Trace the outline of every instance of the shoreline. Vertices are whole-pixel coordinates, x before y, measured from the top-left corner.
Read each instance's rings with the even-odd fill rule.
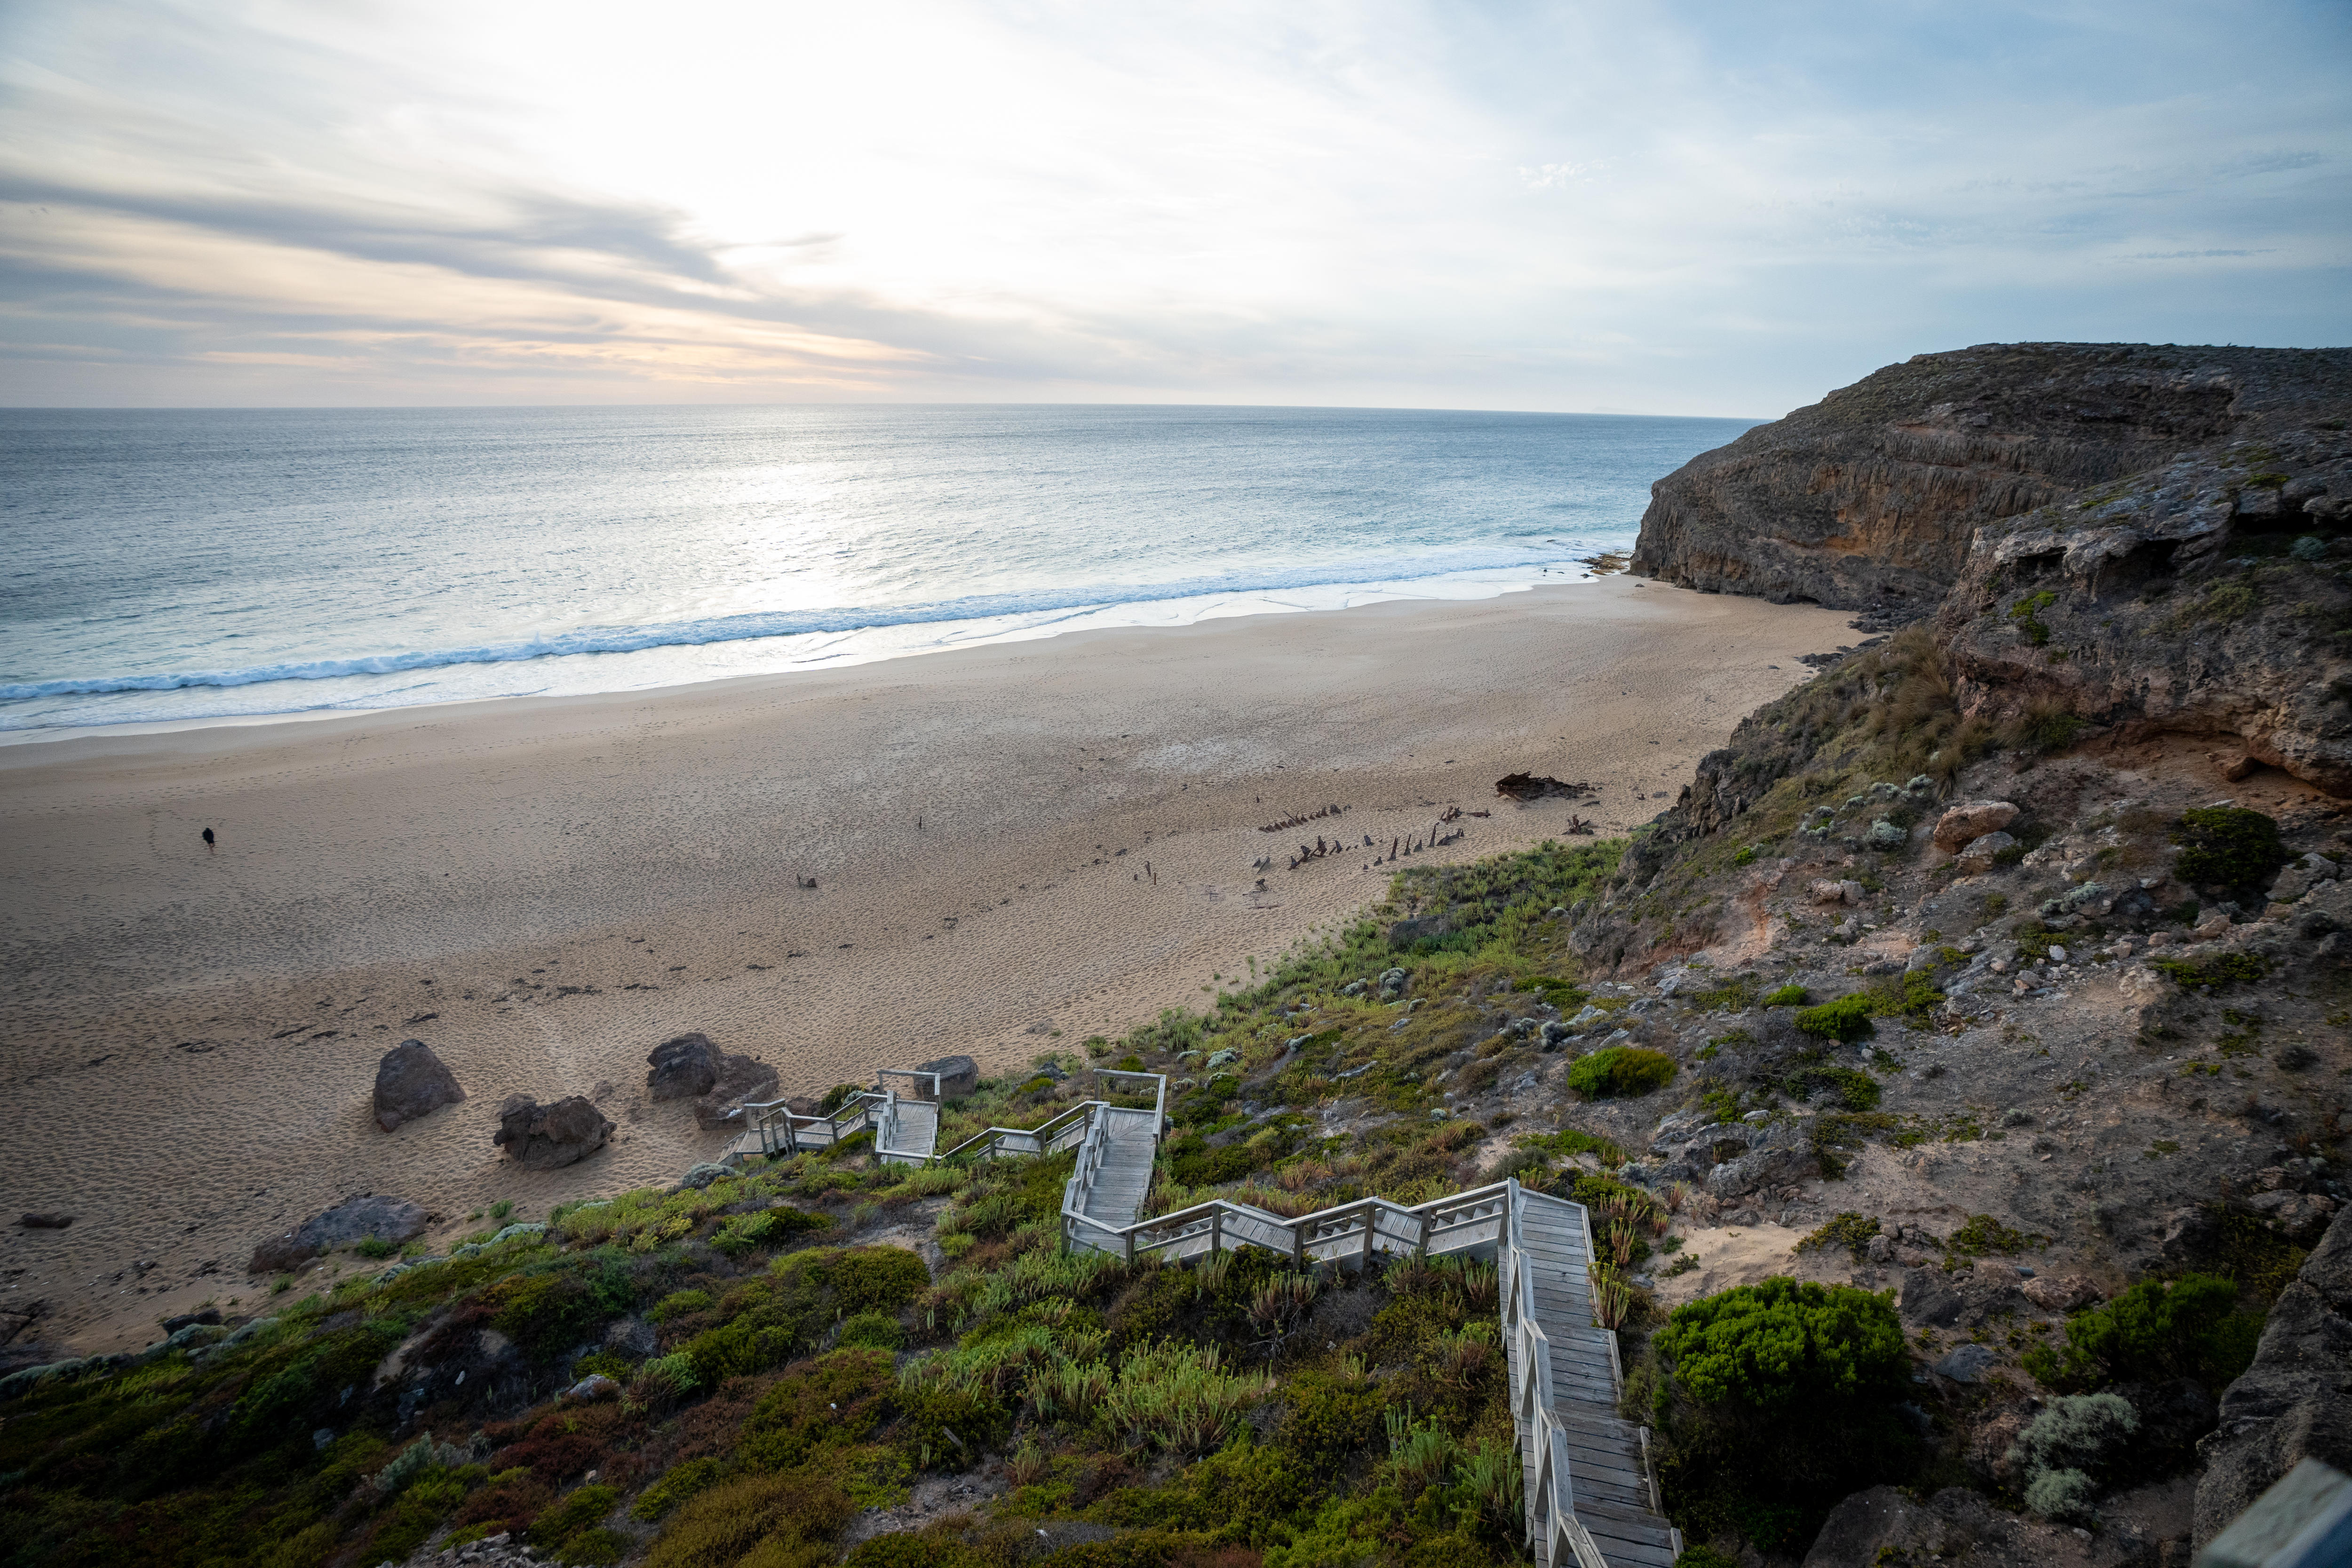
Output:
[[[1460,603],[1553,587],[1591,584],[1603,576],[1579,563],[1465,569],[1417,577],[1334,580],[1306,584],[1117,600],[961,618],[897,620],[881,611],[872,623],[850,628],[655,642],[641,647],[544,652],[528,657],[468,658],[429,655],[415,665],[404,653],[341,661],[353,665],[389,662],[400,668],[256,680],[187,673],[152,677],[171,683],[156,692],[263,691],[280,686],[331,695],[353,681],[449,679],[465,672],[529,672],[547,683],[536,689],[455,693],[411,702],[367,704],[351,693],[279,710],[205,712],[184,717],[0,727],[0,750],[97,734],[142,734],[429,711],[471,704],[559,697],[649,698],[667,690],[736,679],[812,674],[927,656],[1111,632],[1173,629],[1252,616],[1324,614],[1397,603]],[[576,689],[559,689],[587,669],[603,673]],[[107,686],[100,696],[121,696],[144,688]]]
[[[0,929],[13,959],[4,1093],[16,1131],[0,1204],[79,1215],[68,1231],[6,1230],[12,1298],[52,1304],[40,1337],[95,1351],[146,1342],[160,1315],[267,1289],[243,1273],[255,1242],[349,1194],[397,1192],[442,1215],[432,1243],[501,1196],[535,1217],[557,1202],[662,1181],[724,1145],[680,1104],[644,1100],[645,1053],[689,1029],[774,1064],[786,1094],[958,1052],[992,1072],[1139,1025],[1357,913],[1387,886],[1369,850],[1283,869],[1291,837],[1259,828],[1333,804],[1352,840],[1423,829],[1449,803],[1494,813],[1435,858],[1465,862],[1559,836],[1572,810],[1617,833],[1652,817],[1748,710],[1811,676],[1796,657],[1854,639],[1844,614],[1611,579],[1522,594],[1087,632],[819,671],[742,677],[646,693],[490,700],[0,748],[0,811],[16,845]],[[515,1171],[488,1142],[507,1093],[592,1093],[617,1127],[613,1146],[562,1172]],[[376,1058],[413,1036],[447,1060],[470,1099],[388,1135],[367,1108]],[[1598,800],[1517,805],[1493,795],[1494,779],[1524,769],[1601,785]]]

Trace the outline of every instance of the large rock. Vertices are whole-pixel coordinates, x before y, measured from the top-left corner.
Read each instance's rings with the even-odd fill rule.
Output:
[[[370,1194],[352,1199],[304,1220],[299,1226],[257,1245],[248,1267],[251,1273],[277,1273],[296,1269],[325,1252],[372,1238],[397,1246],[424,1232],[430,1217],[422,1206],[400,1197]]]
[[[697,1032],[681,1036],[658,1045],[646,1058],[651,1067],[646,1081],[650,1097],[656,1100],[698,1098],[711,1093],[719,1078],[721,1054],[706,1035]]]
[[[774,1068],[749,1056],[721,1052],[718,1058],[716,1077],[709,1090],[693,1101],[698,1125],[709,1131],[732,1123],[745,1101],[768,1101],[777,1098],[778,1077]]]
[[[374,1116],[380,1127],[388,1132],[440,1107],[463,1101],[467,1095],[449,1069],[424,1042],[410,1038],[385,1054],[379,1062],[373,1095]]]
[[[561,1168],[575,1163],[604,1146],[615,1128],[586,1097],[572,1095],[543,1106],[524,1095],[512,1096],[501,1106],[499,1129],[493,1138],[520,1167],[538,1170]]]
[[[980,1074],[976,1061],[969,1056],[958,1055],[938,1058],[919,1064],[916,1071],[939,1074],[940,1078],[938,1098],[943,1100],[961,1099],[974,1092],[978,1088]]]
[[[1957,871],[1963,876],[1979,876],[1991,872],[1999,863],[1999,854],[2021,842],[2006,831],[1992,831],[1974,839],[1958,851],[1954,863]]]
[[[2352,1208],[2342,1211],[2270,1312],[2252,1365],[2222,1393],[2218,1428],[2197,1445],[2205,1468],[2196,1493],[2195,1542],[2200,1549],[2299,1461],[2307,1457],[2352,1472]]]
[[[1935,847],[1955,856],[1968,844],[1992,832],[2006,828],[2019,816],[2019,807],[2010,801],[1970,801],[1952,806],[1939,819],[1931,837]]]
[[[1916,615],[1930,610],[1958,574],[1977,528],[2159,464],[2183,449],[2243,433],[2263,417],[2289,418],[2315,404],[2352,367],[2352,353],[2023,342],[1915,356],[1696,458],[1653,486],[1632,569],[1692,587],[1855,609],[1882,606]]]
[[[2172,1486],[2158,1485],[2101,1499],[2104,1525],[2098,1534],[2005,1510],[1969,1488],[1946,1487],[1923,1501],[1891,1485],[1851,1494],[1832,1509],[1803,1560],[1803,1568],[1869,1568],[1873,1564],[1949,1563],[2016,1565],[2021,1568],[2153,1568],[2188,1561],[2177,1543],[2185,1523]]]
[[[1739,1156],[1714,1167],[1705,1176],[1708,1194],[1722,1202],[1762,1189],[1798,1184],[1819,1176],[1821,1169],[1818,1160],[1808,1151],[1791,1148],[1771,1148]]]

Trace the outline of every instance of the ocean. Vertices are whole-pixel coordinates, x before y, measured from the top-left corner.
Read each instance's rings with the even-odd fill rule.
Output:
[[[239,719],[531,694],[627,691],[751,673],[812,668],[1095,627],[1172,626],[1227,616],[1333,608],[1402,597],[1475,597],[1589,577],[1579,558],[1631,546],[1652,481],[1750,426],[1742,420],[1425,411],[1176,406],[831,406],[199,411],[0,410],[0,517],[9,563],[0,585],[0,735],[19,741],[107,725]]]

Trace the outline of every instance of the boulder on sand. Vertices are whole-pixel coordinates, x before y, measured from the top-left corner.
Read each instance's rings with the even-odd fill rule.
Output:
[[[693,1101],[698,1125],[709,1131],[730,1124],[745,1101],[765,1101],[775,1098],[779,1079],[774,1068],[752,1058],[730,1053],[719,1053],[716,1079],[709,1091]]]
[[[938,1058],[921,1063],[915,1071],[940,1074],[938,1099],[943,1100],[961,1099],[975,1091],[979,1083],[979,1069],[975,1059],[964,1054]]]
[[[526,1169],[542,1170],[561,1168],[575,1163],[604,1146],[615,1128],[586,1097],[572,1095],[543,1106],[525,1095],[511,1096],[501,1107],[499,1131],[494,1135],[493,1143],[503,1147],[517,1163]]]
[[[656,1100],[697,1098],[710,1093],[720,1077],[720,1053],[706,1035],[697,1032],[681,1036],[658,1045],[646,1058],[651,1067],[646,1081],[650,1097]]]
[[[380,1059],[373,1095],[374,1116],[380,1127],[388,1132],[440,1107],[463,1101],[467,1095],[449,1069],[423,1041],[408,1038]]]
[[[423,1233],[431,1216],[414,1202],[393,1196],[371,1194],[354,1198],[313,1216],[283,1235],[265,1240],[256,1249],[248,1267],[251,1273],[277,1273],[294,1270],[326,1251],[373,1238],[398,1246]]]

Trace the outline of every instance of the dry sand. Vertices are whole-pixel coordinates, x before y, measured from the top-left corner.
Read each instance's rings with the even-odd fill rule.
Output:
[[[1494,811],[1435,858],[1463,861],[1558,835],[1572,808],[1616,831],[1651,817],[1743,714],[1808,675],[1796,656],[1854,640],[1843,616],[1617,579],[1469,603],[1412,603],[1068,637],[628,696],[504,701],[0,747],[0,808],[10,846],[0,924],[8,959],[0,1210],[73,1213],[68,1230],[0,1229],[0,1310],[49,1304],[33,1335],[89,1352],[147,1343],[163,1314],[258,1293],[244,1266],[257,1240],[350,1194],[395,1192],[441,1214],[436,1243],[496,1198],[534,1217],[559,1201],[670,1179],[727,1141],[698,1131],[686,1106],[644,1101],[646,1052],[688,1029],[776,1064],[791,1093],[958,1051],[996,1070],[1151,1018],[1359,910],[1385,886],[1363,850],[1286,871],[1280,857],[1318,832],[1388,839],[1425,828],[1445,805]],[[520,1173],[492,1156],[496,1106],[515,1093],[594,1093],[619,1128],[614,1146],[562,1172]],[[430,1042],[472,1098],[389,1135],[374,1128],[369,1099],[380,1053],[409,1036]],[[1597,804],[1517,805],[1494,796],[1493,780],[1521,768],[1601,785]],[[1271,835],[1258,826],[1333,804],[1341,818]],[[1259,892],[1252,858],[1277,857]]]

